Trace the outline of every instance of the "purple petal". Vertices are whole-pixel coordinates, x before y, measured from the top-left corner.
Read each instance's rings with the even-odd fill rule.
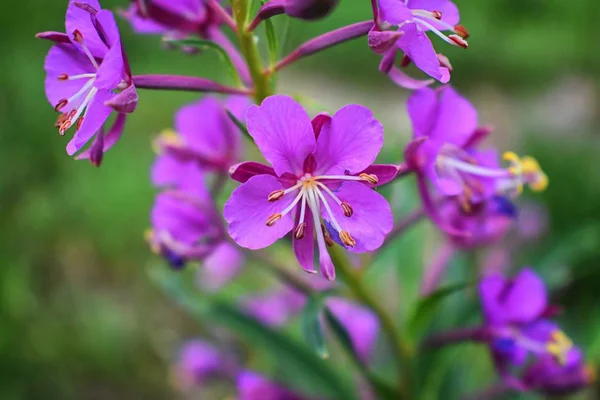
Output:
[[[298,262],[305,271],[311,273],[316,273],[315,266],[314,251],[315,253],[315,236],[313,218],[311,210],[307,206],[306,213],[304,222],[306,223],[305,233],[303,238],[298,240],[293,236],[293,249]],[[296,226],[298,225],[299,211],[296,217]]]
[[[224,218],[229,224],[228,231],[230,235],[240,246],[251,249],[259,249],[269,246],[293,229],[293,221],[289,213],[270,227],[266,226],[267,219],[274,214],[279,213],[293,202],[295,195],[290,193],[277,201],[268,202],[269,193],[285,188],[275,177],[267,175],[254,176],[234,191],[224,207]]]
[[[239,374],[237,380],[238,396],[238,400],[302,400],[302,398],[294,393],[254,372],[246,370]]]
[[[327,306],[333,314],[345,328],[349,335],[354,348],[357,353],[364,362],[368,362],[376,344],[379,328],[379,322],[375,315],[368,309],[343,298],[332,298],[327,299]]]
[[[224,357],[216,348],[210,344],[201,340],[191,340],[181,347],[175,366],[175,377],[179,386],[183,389],[189,389],[197,385],[201,385],[208,378],[217,374],[226,374],[231,368],[231,362]]]
[[[428,79],[422,80],[413,78],[404,73],[403,71],[396,67],[394,67],[389,70],[388,75],[391,80],[397,85],[406,89],[415,90],[421,89],[431,85],[436,81],[432,79]]]
[[[98,11],[102,10],[98,0],[71,0],[67,9],[65,24],[66,32],[72,40],[73,33],[77,30],[82,34],[84,43],[88,48],[94,57],[103,58],[108,49],[101,39],[93,23],[91,14],[87,11],[75,5],[75,3],[80,3],[88,5]],[[80,44],[77,44],[73,40],[71,41],[80,49]]]
[[[69,155],[73,155],[83,147],[100,129],[111,113],[112,109],[104,104],[113,94],[106,90],[100,90],[94,97],[86,109],[83,122],[67,146],[67,152]]]
[[[425,33],[419,29],[415,23],[409,23],[399,28],[405,33],[397,42],[398,47],[411,59],[418,68],[433,78],[443,83],[449,82],[450,77],[449,70],[445,67],[441,67],[436,53],[430,40]]]
[[[384,21],[394,25],[398,25],[407,20],[411,20],[413,16],[409,8],[405,5],[403,1],[397,0],[379,0],[379,7],[381,18]]]
[[[275,172],[272,167],[267,166],[263,164],[255,162],[244,162],[239,164],[233,165],[229,170],[229,174],[231,178],[239,182],[244,183],[254,176],[261,175],[270,175],[275,176]]]
[[[276,173],[280,176],[287,172],[298,175],[302,174],[304,159],[315,150],[316,145],[310,118],[302,107],[290,97],[281,95],[275,95],[264,100],[260,106],[251,106],[246,115],[248,130],[265,158],[273,167]]]
[[[384,31],[376,30],[375,27],[371,30],[368,35],[368,44],[372,51],[378,54],[382,55],[384,54],[394,47],[397,41],[402,34],[402,31]]]
[[[138,96],[137,91],[134,85],[130,85],[125,89],[111,98],[105,104],[110,107],[114,110],[121,113],[126,113],[126,114],[134,112],[136,110],[139,97]]]
[[[447,143],[451,143],[460,146],[467,142],[472,135],[476,131],[478,124],[478,116],[475,108],[465,97],[461,95],[451,86],[445,86],[439,91],[438,106],[435,116],[436,120],[435,125],[430,133],[430,137]]]
[[[123,132],[125,124],[126,118],[126,114],[118,114],[112,126],[108,132],[104,136],[102,142],[101,153],[107,152],[110,148],[114,146],[121,136]],[[80,153],[76,158],[77,160],[86,159],[93,159],[95,155],[93,153],[94,149],[90,148]],[[100,162],[102,157],[100,154]]]
[[[312,123],[313,131],[315,135],[315,138],[318,139],[322,129],[325,124],[330,122],[332,118],[330,114],[326,112],[322,112],[313,118],[311,122]]]
[[[100,10],[96,15],[97,22],[99,23],[102,35],[104,35],[104,39],[108,45],[112,48],[116,43],[120,43],[120,36],[117,24],[114,15],[111,11],[105,10]]]
[[[95,81],[94,86],[100,89],[114,90],[123,80],[124,72],[124,63],[120,41],[117,41],[108,52],[102,62],[97,72],[97,76]]]
[[[438,105],[438,95],[436,90],[429,88],[425,88],[414,91],[407,101],[407,108],[414,132],[414,137],[429,136],[434,127]]]
[[[441,12],[443,21],[450,25],[455,25],[459,23],[459,12],[457,7],[451,0],[409,0],[407,4],[408,7],[413,10],[417,9],[431,11],[437,11]],[[445,29],[444,27],[434,22],[431,23],[437,28]]]
[[[165,26],[154,20],[149,17],[140,15],[139,10],[137,4],[132,3],[127,10],[120,10],[118,13],[130,22],[134,31],[140,34],[161,34],[166,32],[168,28]]]
[[[384,185],[394,180],[400,171],[400,166],[391,164],[374,164],[364,169],[361,173],[371,174],[377,176],[378,182],[375,187]]]
[[[304,307],[306,303],[306,297],[297,291],[286,286],[285,288],[262,295],[248,297],[243,300],[243,307],[246,312],[261,322],[270,326],[277,327],[282,326],[299,313]]]
[[[73,46],[69,44],[60,44],[52,47],[49,51],[46,57],[44,67],[46,72],[45,87],[46,95],[53,108],[60,101],[64,99],[68,99],[76,93],[89,81],[85,79],[69,80],[59,80],[60,75],[65,74],[72,76],[83,74],[96,72],[89,60]],[[76,107],[84,100],[85,94],[68,105],[69,109]]]
[[[151,220],[153,228],[158,235],[168,234],[171,239],[189,246],[194,246],[202,237],[211,236],[215,233],[211,215],[202,210],[190,201],[183,200],[169,193],[161,193],[156,198],[151,214]]]
[[[329,199],[327,199],[335,218],[343,230],[348,231],[356,241],[356,247],[348,247],[348,251],[359,252],[373,251],[381,246],[386,236],[393,227],[393,217],[390,206],[386,199],[380,194],[361,183],[355,182],[345,182],[333,193],[343,202],[347,202],[353,208],[353,213],[351,217],[345,216],[342,208]],[[323,218],[331,224],[331,218],[327,212],[323,210]],[[329,196],[325,194],[326,199]]]
[[[199,268],[197,279],[200,286],[209,291],[217,291],[238,275],[244,263],[244,257],[238,248],[227,242],[223,242],[216,247],[204,260],[200,269]]]
[[[36,38],[38,38],[52,41],[57,44],[61,43],[66,44],[71,44],[70,37],[66,34],[61,32],[49,31],[44,31],[46,32],[41,32],[36,34]]]
[[[383,144],[383,127],[380,122],[375,119],[371,111],[365,107],[358,105],[349,105],[339,110],[332,118],[331,122],[324,125],[317,141],[317,148],[315,154],[315,158],[317,162],[317,174],[330,175],[336,175],[350,173],[357,173],[365,169],[374,162]]]

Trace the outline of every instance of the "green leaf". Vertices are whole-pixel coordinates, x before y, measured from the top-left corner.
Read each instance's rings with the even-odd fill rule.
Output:
[[[236,117],[230,110],[226,109],[226,112],[228,116],[231,120],[246,138],[247,138],[251,141],[255,141],[254,140],[249,133],[247,128],[245,124]]]
[[[417,304],[414,312],[408,323],[409,332],[414,339],[420,337],[426,328],[431,322],[442,302],[445,299],[450,295],[456,292],[472,286],[473,282],[461,283],[453,284],[439,289],[425,298],[420,300]]]
[[[201,50],[210,50],[215,51],[226,64],[230,74],[238,87],[243,87],[240,77],[227,51],[218,44],[212,41],[195,38],[185,38],[187,39],[173,40],[165,40],[170,44],[183,47],[192,47]]]
[[[336,370],[314,354],[310,349],[281,332],[263,325],[255,319],[244,314],[228,301],[202,295],[193,288],[188,287],[191,280],[186,273],[173,272],[163,267],[151,269],[151,277],[169,296],[173,300],[183,308],[199,319],[217,324],[229,330],[251,345],[253,349],[259,349],[263,355],[267,356],[277,365],[285,367],[288,376],[292,376],[299,381],[308,382],[322,394],[332,398],[341,399],[356,399],[355,391],[352,385],[341,378]]]
[[[279,55],[279,48],[278,41],[274,26],[271,18],[264,21],[265,25],[265,32],[267,40],[269,53],[269,59],[271,67],[275,65],[278,59]],[[261,1],[261,5],[265,3],[264,1]]]
[[[329,354],[325,345],[325,341],[320,317],[324,307],[323,296],[310,296],[301,315],[301,325],[302,333],[309,347],[315,351],[318,356],[324,359],[329,357]]]

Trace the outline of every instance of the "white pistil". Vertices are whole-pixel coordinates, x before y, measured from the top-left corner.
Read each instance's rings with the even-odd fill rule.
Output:
[[[313,221],[317,238],[318,248],[319,246],[319,252],[327,251],[327,247],[324,235],[320,225],[320,216],[319,218],[320,212],[319,207],[317,204],[316,197],[313,191],[308,191],[308,203],[313,215]]]
[[[76,122],[84,110],[85,110],[96,94],[98,90],[97,88],[92,88],[82,103],[77,109],[77,111],[74,116],[70,119],[71,123],[72,124]]]
[[[490,178],[498,178],[511,177],[512,175],[510,172],[503,169],[494,169],[490,168],[482,167],[478,165],[469,163],[453,158],[446,156],[440,156],[437,161],[445,167],[449,167],[449,170],[456,171],[464,172],[470,174]]]
[[[89,49],[83,40],[83,36],[81,36],[81,40],[76,40],[80,45],[86,55],[92,64],[95,68],[97,71],[99,68],[99,66],[97,62],[91,53]]]
[[[315,188],[314,190],[322,202],[328,214],[335,229],[339,232],[343,231],[343,230],[336,219],[326,199],[322,193],[318,188]]]
[[[67,100],[67,104],[69,104],[75,101],[90,89],[94,82],[94,81],[95,80],[91,79],[89,81],[85,83],[81,89],[69,98]]]
[[[92,73],[85,73],[83,74],[75,75],[71,76],[69,75],[67,79],[68,80],[88,79],[89,79],[97,77],[96,76],[96,74]]]

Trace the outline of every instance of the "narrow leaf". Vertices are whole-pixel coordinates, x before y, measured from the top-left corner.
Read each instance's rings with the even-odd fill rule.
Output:
[[[323,298],[320,296],[310,296],[301,315],[301,327],[303,335],[309,347],[315,351],[318,356],[324,359],[329,357],[329,354],[326,348],[321,319],[322,312],[324,305]]]
[[[227,109],[226,112],[228,116],[231,120],[246,138],[247,138],[251,141],[253,141],[253,139],[249,133],[247,128],[245,124],[236,117],[231,111]]]
[[[277,37],[272,19],[270,18],[264,21],[265,25],[265,32],[267,40],[268,45],[270,66],[274,66],[277,61],[279,56],[279,52],[278,47],[279,47]],[[263,0],[261,3],[262,4],[266,3]]]
[[[238,87],[243,87],[240,77],[227,51],[218,44],[214,42],[197,38],[185,38],[187,39],[173,40],[167,40],[168,43],[176,46],[185,47],[190,47],[202,50],[211,50],[216,52],[222,60],[226,63],[228,71]]]

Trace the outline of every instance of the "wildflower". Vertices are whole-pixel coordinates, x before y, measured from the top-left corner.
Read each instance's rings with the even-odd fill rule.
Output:
[[[496,368],[507,386],[516,390],[539,390],[552,394],[567,393],[582,388],[591,382],[592,375],[586,366],[581,352],[557,325],[549,319],[555,310],[548,303],[548,296],[543,281],[532,270],[525,268],[514,278],[508,279],[500,275],[491,275],[481,281],[479,291],[484,317],[484,326],[440,334],[435,341],[439,344],[445,344],[468,340],[472,340],[486,343],[490,348]]]
[[[414,140],[406,149],[406,158],[410,166],[417,174],[421,196],[430,217],[442,227],[446,225],[440,220],[426,181],[430,181],[441,195],[457,201],[466,212],[478,204],[497,196],[514,197],[521,193],[523,186],[527,185],[534,191],[543,191],[549,182],[536,160],[528,156],[520,158],[515,153],[507,152],[503,157],[507,164],[506,168],[501,166],[495,149],[483,150],[476,149],[479,142],[492,131],[488,128],[478,128],[477,112],[470,102],[459,94],[450,85],[437,89],[424,88],[414,92],[408,102],[408,110],[414,130]]]
[[[164,131],[155,142],[155,147],[160,154],[153,170],[155,177],[155,182],[165,179],[178,177],[177,169],[181,167],[181,163],[194,163],[205,171],[222,172],[227,172],[230,166],[239,161],[241,156],[241,139],[239,130],[227,115],[226,110],[241,118],[250,102],[243,96],[230,96],[224,104],[212,97],[207,96],[201,100],[185,106],[178,111],[175,117],[175,131]],[[168,178],[160,178],[163,170]]]
[[[216,377],[227,377],[231,375],[235,369],[235,363],[228,359],[226,355],[209,343],[198,339],[194,339],[189,341],[182,346],[172,371],[174,382],[179,389],[183,391],[189,391],[196,386],[201,386],[210,379]]]
[[[272,167],[254,163],[244,163],[232,167],[230,172],[233,178],[245,183],[235,190],[224,208],[224,216],[229,225],[229,234],[242,248],[257,249],[267,247],[293,230],[293,245],[297,259],[306,271],[313,272],[314,236],[317,240],[321,272],[330,280],[335,279],[335,270],[327,249],[334,239],[351,251],[358,252],[372,251],[378,248],[393,225],[391,210],[385,198],[370,188],[392,179],[398,171],[398,166],[372,165],[383,144],[383,128],[368,109],[358,105],[349,105],[340,110],[315,131],[303,108],[289,97],[278,95],[265,99],[261,106],[251,106],[246,115],[248,130],[263,155]],[[321,217],[330,228],[325,230]]]
[[[64,135],[71,127],[75,126],[76,133],[67,146],[67,154],[72,155],[79,151],[91,138],[96,137],[92,150],[82,158],[101,159],[101,154],[113,145],[120,135],[124,121],[114,122],[119,129],[111,129],[112,135],[104,135],[101,128],[112,112],[127,113],[133,112],[137,104],[137,94],[133,85],[128,63],[122,47],[118,29],[112,13],[101,9],[97,0],[70,1],[66,15],[66,34],[51,32],[39,33],[38,37],[55,41],[45,60],[46,81],[45,86],[47,98],[59,114],[56,124],[60,135]]]
[[[468,36],[466,29],[459,24],[459,13],[455,4],[448,0],[436,0],[432,1],[414,0],[403,1],[399,0],[379,0],[379,15],[376,15],[376,24],[369,35],[371,48],[376,52],[384,55],[380,69],[389,75],[398,84],[412,89],[430,84],[431,80],[418,82],[410,78],[393,66],[398,50],[405,54],[401,66],[407,66],[411,61],[421,70],[433,78],[443,83],[447,83],[450,79],[451,66],[447,58],[436,52],[431,41],[426,34],[429,30],[451,45],[467,48],[468,44],[466,40]],[[384,30],[390,26],[398,26],[396,32]],[[450,32],[447,36],[443,31]]]

